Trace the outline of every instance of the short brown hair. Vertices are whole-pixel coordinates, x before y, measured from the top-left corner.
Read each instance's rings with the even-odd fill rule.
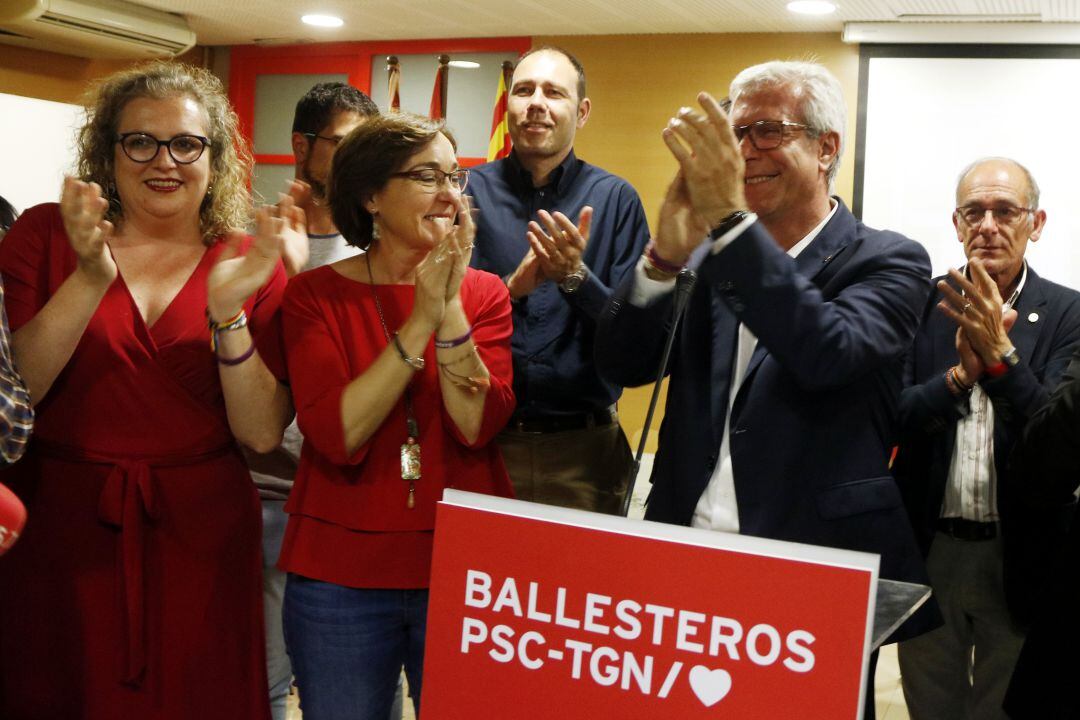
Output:
[[[120,115],[130,101],[140,98],[162,99],[177,96],[192,98],[199,104],[206,116],[210,148],[211,189],[200,207],[200,229],[205,243],[232,230],[243,229],[251,219],[251,200],[248,184],[253,163],[247,144],[238,131],[238,120],[225,95],[220,81],[206,69],[173,62],[155,61],[110,75],[92,88],[86,100],[87,119],[78,134],[77,171],[83,181],[99,183],[109,204],[106,218],[115,223],[124,215],[115,184],[114,152]]]
[[[344,138],[334,153],[327,185],[327,196],[334,223],[349,245],[366,249],[372,241],[373,217],[365,206],[365,201],[385,186],[393,173],[398,172],[408,159],[424,148],[440,134],[444,135],[457,150],[454,138],[445,128],[443,121],[409,113],[394,113],[376,116],[359,125]]]

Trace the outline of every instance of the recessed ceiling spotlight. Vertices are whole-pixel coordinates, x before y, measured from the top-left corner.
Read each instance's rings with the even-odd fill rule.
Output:
[[[334,28],[343,26],[344,22],[341,18],[329,15],[311,14],[302,16],[301,21],[306,24],[318,27]]]
[[[823,15],[833,13],[836,9],[836,5],[825,0],[795,0],[788,3],[786,7],[791,12],[799,14],[816,15]]]
[[[455,60],[451,60],[448,64],[452,67],[464,69],[475,69],[480,67],[479,63],[473,61]]]

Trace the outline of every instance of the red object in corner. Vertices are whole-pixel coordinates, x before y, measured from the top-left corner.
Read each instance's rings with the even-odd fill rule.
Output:
[[[20,499],[5,486],[0,483],[0,555],[2,555],[14,545],[25,524],[26,518],[26,510]]]

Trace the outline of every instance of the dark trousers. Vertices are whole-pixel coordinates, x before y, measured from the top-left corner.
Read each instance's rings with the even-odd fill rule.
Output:
[[[529,432],[507,429],[498,436],[497,440],[518,499],[546,504],[618,515],[625,495],[632,458],[627,439],[618,423],[613,421],[610,425],[547,433]]]

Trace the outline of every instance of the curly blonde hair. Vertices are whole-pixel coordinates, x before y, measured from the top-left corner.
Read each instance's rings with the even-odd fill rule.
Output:
[[[200,207],[200,228],[204,242],[208,243],[227,232],[247,226],[251,218],[251,198],[248,183],[253,166],[253,159],[247,143],[239,134],[237,117],[223,91],[221,82],[206,69],[174,62],[155,61],[110,75],[90,89],[85,102],[86,120],[78,133],[77,172],[83,181],[99,183],[109,204],[106,218],[116,224],[124,215],[114,180],[114,152],[120,115],[127,104],[137,98],[162,99],[180,95],[192,98],[201,106],[207,118],[207,132],[210,142],[210,188]]]

